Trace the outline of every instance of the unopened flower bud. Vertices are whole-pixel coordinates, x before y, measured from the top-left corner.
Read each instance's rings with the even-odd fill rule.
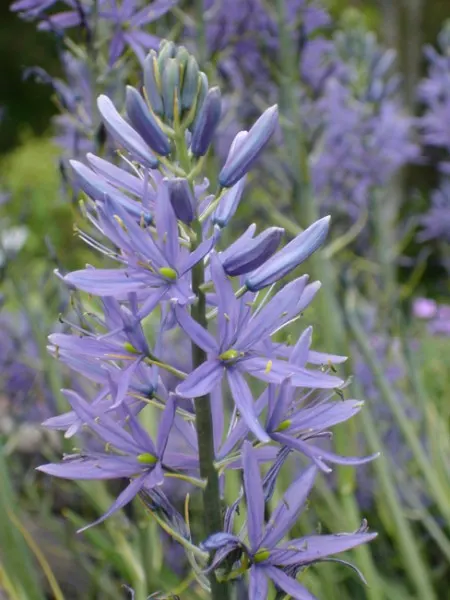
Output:
[[[157,73],[158,67],[157,56],[156,52],[151,51],[145,59],[143,72],[144,76],[144,85],[148,101],[154,113],[160,116],[162,116],[164,112],[161,94],[158,84],[158,80],[160,79],[159,70]]]
[[[142,137],[152,150],[161,155],[165,156],[170,153],[171,149],[170,142],[153,115],[148,108],[142,97],[136,89],[127,85],[126,98],[126,108],[129,119],[134,128]]]
[[[256,226],[250,226],[244,235],[223,252],[219,254],[219,258],[226,273],[231,276],[235,276],[242,275],[254,270],[267,261],[275,252],[279,244],[284,233],[284,229],[276,227],[269,228],[254,238],[252,238]]]
[[[178,219],[187,224],[191,223],[195,217],[195,213],[196,203],[195,198],[188,181],[184,178],[168,178],[164,180],[166,182],[168,189],[170,201],[175,214]]]
[[[317,221],[288,244],[284,248],[251,274],[246,280],[246,285],[249,290],[253,291],[257,291],[281,279],[304,261],[323,244],[327,235],[329,227],[330,217],[328,216]]]
[[[175,58],[177,59],[181,72],[184,75],[186,68],[186,66],[190,57],[190,55],[187,49],[183,46],[179,46],[176,52]]]
[[[208,80],[206,74],[202,72],[199,73],[200,86],[198,90],[197,96],[195,117],[194,118],[193,123],[190,127],[191,132],[195,127],[198,119],[204,102],[208,91]]]
[[[168,58],[165,64],[164,70],[162,73],[162,94],[164,109],[164,114],[167,120],[172,121],[174,117],[174,106],[177,98],[179,106],[179,97],[180,75],[179,66],[177,60],[174,58]]]
[[[193,56],[189,56],[188,60],[185,67],[181,97],[181,108],[184,110],[189,110],[194,102],[198,90],[199,80],[199,69],[197,61]]]
[[[237,151],[230,150],[227,160],[219,175],[219,183],[224,187],[231,187],[248,172],[253,164],[258,158],[271,137],[278,123],[278,106],[274,105],[263,113],[250,130],[244,142]]]
[[[109,133],[131,154],[146,167],[155,168],[158,166],[158,160],[149,149],[146,143],[142,138],[120,115],[109,98],[101,94],[97,100],[97,104],[104,124]]]
[[[204,156],[206,153],[212,141],[221,116],[221,95],[219,87],[214,87],[209,90],[204,101],[194,125],[192,132],[191,151],[194,156]]]
[[[159,71],[162,74],[165,69],[168,60],[175,57],[176,51],[176,47],[174,42],[166,40],[162,40],[159,50],[158,55],[158,59],[157,59]]]
[[[246,176],[244,176],[224,194],[220,201],[213,217],[213,222],[221,227],[225,227],[234,215],[239,205],[246,183]],[[243,143],[248,133],[247,131],[241,131],[236,136],[230,148],[230,153],[237,151],[238,149]]]

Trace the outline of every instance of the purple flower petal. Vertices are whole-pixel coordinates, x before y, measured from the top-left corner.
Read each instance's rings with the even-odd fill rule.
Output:
[[[121,145],[138,159],[144,165],[150,168],[156,168],[158,164],[156,157],[152,154],[147,145],[140,135],[120,116],[111,100],[106,95],[100,95],[97,101],[97,104],[102,117],[103,122],[106,128],[110,133]]]
[[[309,349],[311,344],[312,338],[312,327],[308,327],[301,335],[297,342],[293,348],[290,356],[289,361],[299,367],[304,367],[308,361],[309,353]]]
[[[215,386],[219,384],[223,376],[225,368],[221,362],[217,360],[208,360],[191,373],[190,373],[187,379],[177,386],[176,393],[182,397],[187,398],[196,398],[209,394]]]
[[[134,498],[142,488],[147,477],[147,474],[144,474],[139,477],[131,481],[129,485],[124,489],[104,515],[92,523],[78,530],[78,534],[93,526],[97,525],[105,520],[117,511],[122,508]]]
[[[268,581],[266,577],[266,572],[265,568],[258,565],[254,565],[250,568],[249,577],[249,585],[248,596],[249,600],[259,600],[266,599],[268,596],[269,587],[268,586]]]
[[[293,578],[289,576],[280,569],[272,566],[267,566],[265,569],[267,576],[271,578],[273,582],[287,594],[295,600],[318,600],[315,596]]]
[[[157,454],[159,457],[163,457],[167,444],[170,432],[171,431],[175,415],[176,406],[176,402],[173,394],[170,394],[168,399],[159,424],[156,445]]]
[[[178,322],[181,327],[194,343],[206,352],[218,352],[218,348],[215,340],[210,333],[195,321],[189,314],[185,308],[176,304],[174,308],[175,314]]]
[[[286,557],[283,561],[283,566],[308,564],[323,558],[349,550],[362,544],[369,542],[378,536],[376,533],[356,533],[352,534],[344,533],[342,534],[307,536],[302,538],[291,540],[285,545]],[[290,556],[286,554],[292,550],[296,550]],[[279,552],[284,552],[280,547]]]
[[[247,440],[243,445],[243,451],[242,455],[243,463],[243,473],[245,494],[247,505],[247,529],[250,546],[252,551],[256,551],[259,547],[263,532],[264,522],[264,497],[261,477],[259,470],[259,466],[253,451],[252,444]]]
[[[131,292],[137,291],[146,287],[145,283],[139,278],[134,279],[132,276],[127,276],[127,272],[121,269],[95,269],[91,268],[72,272],[67,274],[63,280],[79,289],[95,295],[104,296],[124,297]]]
[[[305,441],[285,434],[276,433],[272,435],[273,439],[304,454],[313,460],[316,465],[324,472],[332,472],[325,462],[349,466],[356,466],[370,462],[378,457],[379,453],[364,457],[345,457],[337,455],[332,452],[324,450]]]
[[[242,374],[236,368],[227,368],[227,377],[230,389],[234,402],[240,413],[242,418],[247,424],[250,430],[261,441],[266,443],[270,441],[270,437],[261,425],[255,413],[255,409],[253,397],[250,389]]]
[[[314,482],[317,470],[313,465],[306,470],[302,474],[288,489],[272,515],[269,522],[266,527],[266,531],[261,542],[262,547],[272,548],[281,540],[292,527],[296,521],[306,501]]]
[[[52,476],[65,479],[80,480],[101,480],[116,479],[122,477],[130,477],[142,471],[142,465],[139,464],[134,457],[110,456],[100,455],[95,458],[72,458],[63,460],[61,463],[50,463],[37,467],[38,470]]]

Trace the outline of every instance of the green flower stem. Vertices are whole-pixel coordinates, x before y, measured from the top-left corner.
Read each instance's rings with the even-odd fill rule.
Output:
[[[371,369],[378,389],[382,397],[389,407],[399,427],[407,442],[415,461],[421,472],[437,505],[446,519],[450,522],[450,506],[447,491],[442,485],[433,466],[430,462],[409,419],[392,391],[391,386],[384,376],[382,366],[375,355],[359,322],[355,310],[356,300],[354,296],[348,298],[347,307],[347,318],[354,338],[364,359]]]
[[[200,465],[200,476],[207,481],[203,494],[205,524],[204,531],[205,537],[220,532],[223,528],[218,474],[214,464],[214,450],[211,403],[210,395],[206,395],[195,400],[196,428],[198,441]],[[192,274],[192,283],[193,291],[199,300],[191,307],[191,315],[198,323],[206,329],[207,325],[205,296],[201,289],[204,282],[204,268],[201,260],[194,268]],[[228,587],[225,583],[218,583],[214,573],[210,574],[211,596],[214,600],[229,600]],[[207,358],[203,349],[192,343],[192,349],[193,367],[196,368],[205,362]],[[202,231],[201,224],[197,221],[196,225],[197,245],[202,242]]]
[[[195,20],[197,28],[197,37],[196,41],[199,64],[206,67],[207,55],[207,47],[206,32],[204,14],[205,13],[204,0],[195,0],[195,10],[196,18]]]
[[[343,250],[353,242],[363,230],[367,223],[368,217],[368,209],[362,208],[358,220],[340,237],[335,240],[325,248],[324,252],[325,258],[329,259],[336,254]]]
[[[166,363],[159,361],[149,357],[147,357],[143,360],[148,364],[157,366],[171,373],[182,380],[186,379],[187,374]]]
[[[391,327],[389,322],[396,305],[396,285],[397,277],[395,261],[395,222],[398,209],[396,200],[388,197],[379,190],[373,193],[372,198],[372,210],[370,211],[375,239],[375,247],[377,258],[381,271],[381,313],[386,316],[388,328],[388,331]]]
[[[208,536],[221,531],[223,527],[218,473],[214,464],[214,447],[211,402],[210,396],[206,395],[195,399],[195,420],[198,442],[200,466],[200,477],[206,481],[206,485],[203,491],[204,518],[204,537]],[[191,308],[191,315],[202,327],[207,328],[206,302],[205,294],[203,290],[205,282],[203,261],[199,261],[192,271],[192,288],[197,300]],[[210,574],[211,597],[215,600],[229,600],[228,587],[225,583],[218,583],[214,573]],[[177,153],[180,159],[181,165],[186,172],[190,172],[190,161],[183,137],[177,135],[176,140]],[[194,369],[203,364],[207,359],[206,353],[192,341],[192,361]],[[200,220],[196,220],[193,225],[195,241],[193,245],[192,251],[202,243],[202,226]],[[194,194],[194,186],[192,181],[189,181]]]

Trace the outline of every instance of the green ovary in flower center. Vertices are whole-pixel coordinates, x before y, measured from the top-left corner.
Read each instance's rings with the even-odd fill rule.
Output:
[[[243,353],[234,349],[230,349],[226,351],[219,355],[219,359],[226,362],[233,361],[243,356]]]
[[[275,431],[278,432],[282,432],[286,430],[291,426],[292,422],[290,419],[282,421],[276,429]]]
[[[131,353],[135,354],[139,354],[139,351],[129,342],[125,342],[124,345],[123,344],[125,350]]]
[[[167,279],[171,281],[175,281],[177,279],[178,275],[174,268],[168,267],[163,267],[158,270],[158,273]]]
[[[138,462],[147,465],[152,465],[156,464],[157,460],[157,458],[151,454],[149,453],[144,453],[137,456],[137,458]]]
[[[253,558],[253,563],[258,563],[262,562],[266,560],[270,557],[270,553],[269,550],[262,548],[256,552]]]

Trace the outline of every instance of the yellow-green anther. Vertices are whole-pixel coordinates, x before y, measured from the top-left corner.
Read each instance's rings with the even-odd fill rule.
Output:
[[[163,267],[158,270],[159,274],[172,281],[175,281],[177,278],[177,273],[173,268],[169,267]]]
[[[135,354],[139,354],[139,352],[131,343],[127,342],[125,342],[123,346],[126,351]]]
[[[236,350],[232,349],[231,349],[222,353],[219,357],[220,360],[225,361],[233,360],[239,357],[240,356],[240,352]]]
[[[127,229],[122,219],[117,215],[113,215],[113,217],[120,226],[126,233],[127,231]]]
[[[137,456],[137,458],[138,462],[143,464],[152,465],[156,463],[157,462],[157,458],[156,457],[149,453],[143,453]]]
[[[258,563],[262,562],[266,560],[270,557],[270,553],[269,550],[262,548],[264,549],[261,549],[254,555],[253,560],[254,563]]]
[[[281,432],[286,430],[291,426],[292,422],[292,421],[288,419],[280,423],[276,430],[274,431],[279,432]]]

